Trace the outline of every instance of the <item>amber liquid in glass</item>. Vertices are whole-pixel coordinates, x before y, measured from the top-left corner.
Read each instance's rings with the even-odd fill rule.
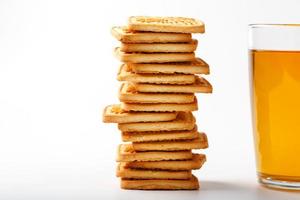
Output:
[[[300,181],[300,51],[278,51],[250,50],[250,60],[252,67],[252,82],[253,92],[252,96],[253,116],[253,127],[256,151],[257,169],[259,177],[264,178],[270,177],[274,180],[289,181]]]

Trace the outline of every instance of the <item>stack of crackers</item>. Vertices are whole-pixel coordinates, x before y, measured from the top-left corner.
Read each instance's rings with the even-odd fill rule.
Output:
[[[122,62],[116,79],[122,82],[119,91],[120,104],[110,105],[105,108],[102,121],[109,123],[118,123],[118,127],[122,134],[123,144],[119,145],[117,160],[117,176],[121,178],[121,188],[126,189],[183,189],[190,190],[199,188],[198,178],[192,174],[192,170],[200,169],[206,159],[206,155],[192,152],[193,149],[204,149],[208,147],[207,134],[198,131],[195,118],[191,112],[198,110],[198,104],[195,93],[212,93],[212,85],[200,75],[209,73],[209,66],[201,59],[196,57],[194,52],[199,42],[192,38],[192,33],[204,33],[204,24],[196,19],[176,17],[148,17],[137,16],[129,18],[127,27],[112,27],[112,35],[122,43],[115,50],[115,55]]]

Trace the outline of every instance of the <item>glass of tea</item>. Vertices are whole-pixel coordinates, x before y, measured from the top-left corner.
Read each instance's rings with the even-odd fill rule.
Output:
[[[283,189],[300,190],[300,24],[253,24],[249,26],[249,60],[251,87],[251,96],[253,131],[256,155],[257,174],[259,182],[263,185],[269,187]]]

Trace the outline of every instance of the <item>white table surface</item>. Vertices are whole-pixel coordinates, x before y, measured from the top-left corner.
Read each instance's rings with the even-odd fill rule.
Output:
[[[248,159],[240,153],[236,153],[232,156],[221,157],[217,151],[205,150],[209,159],[203,168],[195,172],[200,181],[201,187],[200,191],[144,191],[122,190],[119,186],[119,180],[115,176],[115,169],[116,165],[115,160],[116,147],[120,140],[116,127],[108,125],[100,125],[95,132],[88,131],[74,137],[71,133],[63,136],[62,133],[52,133],[43,144],[33,144],[27,146],[30,141],[35,139],[38,135],[28,135],[21,140],[17,140],[13,135],[5,137],[6,141],[11,140],[22,150],[16,150],[16,146],[11,146],[11,144],[2,144],[1,146],[9,150],[9,156],[2,155],[0,175],[0,195],[1,199],[9,200],[20,199],[28,199],[32,200],[37,199],[80,199],[84,200],[97,199],[161,199],[198,199],[211,200],[224,198],[228,199],[261,200],[278,200],[284,199],[288,200],[299,199],[299,193],[295,192],[287,192],[267,189],[259,185],[256,181],[253,159]],[[210,145],[212,150],[214,145],[214,138],[211,136]],[[105,143],[109,138],[112,139],[110,143]],[[232,158],[240,160],[233,163]],[[57,138],[62,138],[58,142]]]

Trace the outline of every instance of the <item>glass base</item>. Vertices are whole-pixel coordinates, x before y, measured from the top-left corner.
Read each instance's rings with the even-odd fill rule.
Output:
[[[290,177],[276,176],[259,173],[258,174],[258,180],[262,185],[272,189],[290,190],[299,191],[300,191],[300,181],[299,177]]]

